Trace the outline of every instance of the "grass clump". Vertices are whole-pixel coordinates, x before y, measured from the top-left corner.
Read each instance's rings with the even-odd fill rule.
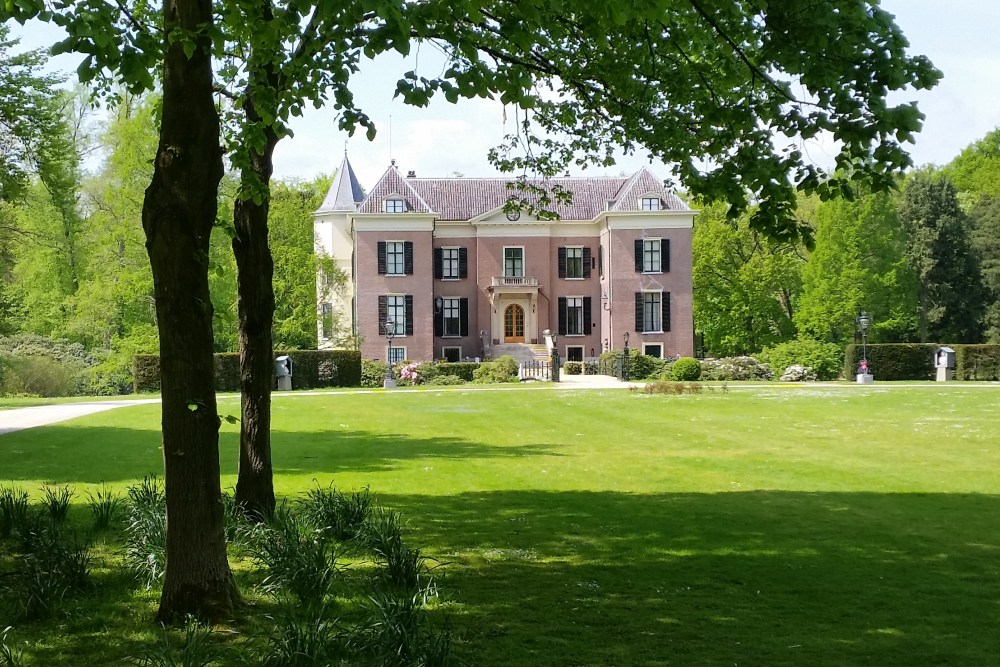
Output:
[[[332,487],[325,489],[317,486],[306,493],[304,498],[299,501],[302,515],[314,529],[323,531],[338,540],[345,541],[356,539],[372,510],[374,498],[367,486],[348,495]]]
[[[54,525],[60,524],[65,520],[69,507],[71,501],[75,493],[68,485],[54,486],[47,485],[42,487],[43,497],[43,503],[48,513],[50,519]]]
[[[0,490],[0,539],[6,539],[23,530],[28,520],[29,502],[28,494],[21,489],[10,486],[2,486]]]
[[[125,528],[125,546],[124,553],[126,568],[138,582],[148,590],[161,579],[165,571],[166,553],[166,501],[163,486],[156,476],[145,476],[140,482],[128,488],[127,517]]]
[[[147,650],[135,663],[141,667],[206,667],[216,663],[219,653],[211,642],[212,632],[211,628],[200,623],[195,617],[190,616],[185,620],[184,631],[184,638],[179,648],[175,648],[171,643],[169,634],[165,628],[161,631],[161,643],[155,647]]]
[[[122,505],[122,496],[102,483],[95,493],[87,492],[88,504],[94,523],[94,529],[99,532],[107,530],[117,518]]]
[[[0,667],[21,667],[25,665],[23,649],[14,645],[13,641],[8,638],[9,633],[13,628],[8,625],[0,634]]]

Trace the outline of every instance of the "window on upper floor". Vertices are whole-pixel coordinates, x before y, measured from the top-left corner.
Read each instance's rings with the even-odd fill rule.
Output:
[[[405,275],[405,247],[404,242],[386,242],[386,275]]]
[[[388,213],[404,213],[406,210],[406,204],[404,200],[400,198],[387,198],[384,202],[384,211]]]
[[[460,249],[456,248],[442,248],[442,279],[459,279],[460,275],[459,261]]]
[[[642,250],[642,273],[661,273],[661,246],[660,239],[644,239]]]
[[[524,251],[523,247],[504,247],[504,277],[524,277]]]
[[[558,297],[558,334],[575,336],[580,335],[589,335],[592,329],[590,321],[592,313],[590,297]]]
[[[583,247],[566,247],[566,278],[584,278],[583,253]]]
[[[396,336],[401,336],[406,335],[406,324],[407,320],[406,297],[403,295],[386,295],[386,311],[385,322],[383,326],[386,333],[390,331]]]
[[[662,204],[660,197],[643,197],[641,200],[641,210],[646,211],[656,211],[661,210]]]

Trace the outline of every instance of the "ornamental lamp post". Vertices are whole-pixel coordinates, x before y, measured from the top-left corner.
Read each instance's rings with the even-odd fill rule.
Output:
[[[862,311],[856,318],[857,327],[861,335],[862,343],[862,357],[856,378],[857,382],[861,384],[868,384],[873,382],[873,375],[871,374],[867,357],[866,343],[867,333],[871,324],[871,318],[866,312]]]
[[[395,334],[395,327],[396,323],[393,317],[388,317],[384,323],[385,335],[387,342],[387,368],[384,380],[383,387],[387,389],[396,387],[396,383],[393,372],[392,349],[392,340]]]
[[[623,335],[624,343],[622,362],[622,380],[628,382],[629,378],[628,358],[629,352],[629,341],[630,335],[628,331],[625,331]]]

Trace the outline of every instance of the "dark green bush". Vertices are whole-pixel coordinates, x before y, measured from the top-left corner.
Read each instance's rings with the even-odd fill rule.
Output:
[[[691,357],[682,357],[673,362],[671,369],[671,378],[677,381],[694,381],[699,379],[701,375],[701,365],[699,361]]]
[[[956,359],[955,380],[980,380],[995,381],[1000,380],[1000,345],[955,345]]]
[[[842,372],[844,361],[844,353],[841,347],[833,343],[826,343],[810,339],[799,339],[779,344],[765,349],[760,355],[760,360],[767,364],[777,374],[794,365],[800,365],[811,369],[816,375],[818,380],[833,380],[838,378]]]
[[[426,382],[427,385],[440,386],[462,385],[468,383],[460,377],[453,375],[439,375]]]
[[[74,360],[61,361],[52,357],[40,356],[23,356],[11,359],[8,364],[0,394],[23,395],[46,397],[73,396],[85,393],[84,379],[83,375],[86,368],[81,362]]]
[[[307,389],[323,387],[334,387],[361,386],[362,372],[360,351],[354,350],[275,350],[275,356],[289,355],[292,359],[293,364],[292,389]],[[136,355],[133,360],[133,385],[135,393],[157,393],[160,389],[158,355]],[[240,370],[238,353],[216,353],[215,357],[215,383],[217,392],[239,392],[239,384]]]
[[[906,343],[908,344],[879,344],[867,345],[867,355],[869,370],[876,380],[931,380],[934,374],[933,354],[938,345],[934,344]],[[862,346],[853,344],[847,346],[843,371],[844,377],[851,378],[857,373],[862,356]]]
[[[578,361],[568,361],[563,364],[562,368],[562,372],[568,375],[581,375],[583,368],[583,363]]]

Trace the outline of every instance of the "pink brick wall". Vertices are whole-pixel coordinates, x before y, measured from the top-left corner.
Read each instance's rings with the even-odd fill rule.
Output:
[[[453,298],[469,298],[469,335],[464,337],[434,337],[433,359],[443,357],[443,347],[461,347],[462,357],[476,357],[481,355],[479,332],[481,328],[477,316],[480,301],[487,298],[487,294],[477,283],[476,265],[478,257],[476,239],[471,237],[462,238],[434,238],[433,248],[453,247],[466,248],[468,260],[468,271],[466,279],[456,280],[433,280],[434,297]]]
[[[610,232],[610,251],[612,263],[611,287],[613,298],[612,326],[613,348],[620,349],[623,344],[623,332],[630,332],[630,347],[642,350],[642,343],[663,343],[666,356],[676,355],[691,356],[694,352],[694,342],[692,308],[692,254],[690,229],[664,229],[660,230],[614,230]],[[671,331],[660,334],[635,333],[634,292],[655,289],[671,293]],[[670,238],[670,272],[648,275],[634,272],[634,240],[642,238]]]
[[[378,320],[378,296],[388,294],[413,294],[413,318],[414,328],[412,336],[398,336],[393,339],[393,347],[406,347],[407,357],[414,360],[428,360],[433,358],[433,308],[432,289],[433,267],[432,240],[430,232],[357,232],[357,319],[358,331],[362,338],[361,350],[363,358],[385,359],[387,343]],[[386,276],[378,274],[378,261],[377,246],[379,241],[412,241],[414,245],[413,275],[403,276]]]

